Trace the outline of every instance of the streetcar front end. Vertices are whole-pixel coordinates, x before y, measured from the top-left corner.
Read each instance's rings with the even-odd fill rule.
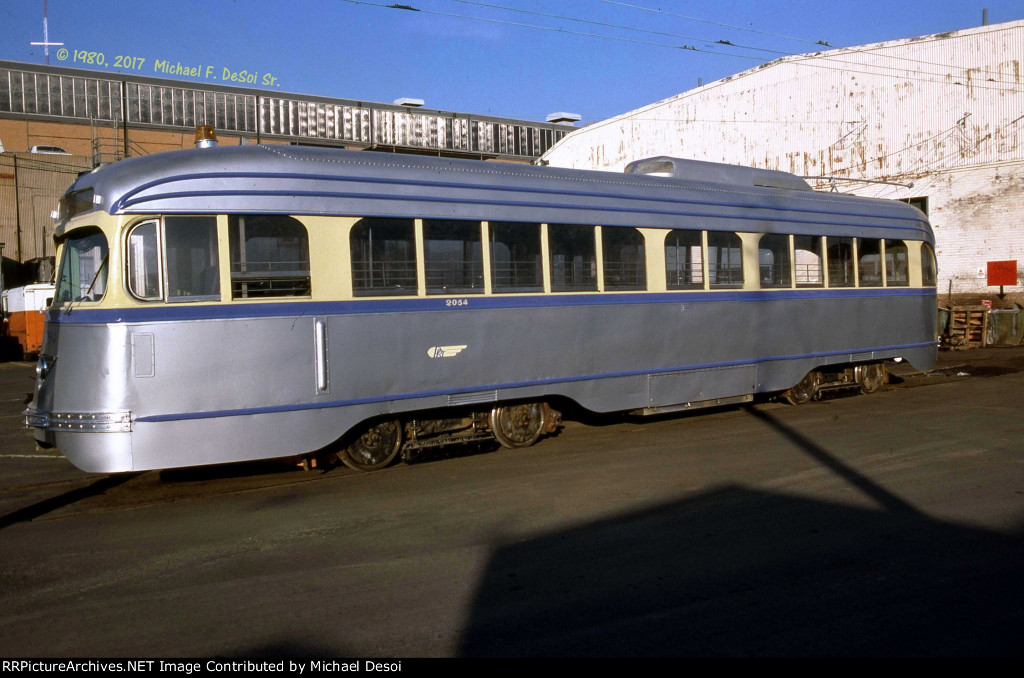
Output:
[[[92,208],[92,201],[73,188],[61,201],[61,220],[56,230],[58,269],[53,300],[46,313],[45,327],[36,368],[36,378],[33,399],[24,413],[24,424],[33,428],[36,441],[43,447],[56,447],[75,465],[87,471],[106,472],[131,470],[131,413],[126,404],[127,395],[124,381],[125,343],[124,326],[111,317],[113,303],[108,292],[117,254],[116,239],[117,219]]]

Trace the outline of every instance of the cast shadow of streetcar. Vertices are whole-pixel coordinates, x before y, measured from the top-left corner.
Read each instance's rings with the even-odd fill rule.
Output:
[[[512,540],[494,549],[477,588],[459,654],[471,656],[1018,656],[1024,619],[1024,582],[1018,572],[1024,557],[1024,530],[1001,533],[934,520],[763,410],[748,407],[747,411],[791,440],[803,452],[871,500],[879,508],[866,508],[726,484],[694,496],[524,540]]]
[[[1024,585],[1018,573],[1024,552],[1022,532],[1005,535],[935,521],[912,511],[867,509],[727,485],[687,499],[498,547],[492,554],[476,593],[459,653],[466,656],[1019,656],[1024,614]]]

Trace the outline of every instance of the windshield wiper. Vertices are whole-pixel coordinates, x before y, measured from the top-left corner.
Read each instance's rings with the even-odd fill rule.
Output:
[[[104,256],[97,271],[85,292],[77,301],[81,302],[86,300],[90,295],[97,280],[106,267],[109,255],[109,250]],[[72,299],[65,314],[69,316],[72,312],[74,304],[76,300]]]

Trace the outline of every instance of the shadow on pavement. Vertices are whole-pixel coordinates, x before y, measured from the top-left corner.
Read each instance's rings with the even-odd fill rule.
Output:
[[[699,496],[500,547],[493,554],[474,599],[459,651],[463,656],[983,656],[1020,655],[1024,617],[1024,540],[1020,532],[1008,535],[932,520],[766,413],[751,409],[751,413],[787,436],[813,458],[880,505],[878,510],[726,485]]]
[[[62,508],[101,494],[130,480],[138,475],[138,473],[124,473],[99,478],[87,486],[77,488],[10,513],[0,517],[0,531],[17,523],[30,521]]]

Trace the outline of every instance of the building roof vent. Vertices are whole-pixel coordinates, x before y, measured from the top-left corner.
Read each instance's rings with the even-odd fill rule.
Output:
[[[625,173],[668,177],[685,180],[729,184],[749,185],[790,190],[810,191],[814,190],[804,180],[790,173],[774,170],[770,170],[663,156],[638,160],[630,163],[624,169]]]
[[[396,105],[412,108],[417,108],[425,106],[425,101],[422,99],[406,97],[401,98],[397,99],[392,102]]]
[[[546,120],[547,122],[559,124],[567,124],[571,125],[581,120],[581,115],[569,112],[555,112],[547,115]]]

